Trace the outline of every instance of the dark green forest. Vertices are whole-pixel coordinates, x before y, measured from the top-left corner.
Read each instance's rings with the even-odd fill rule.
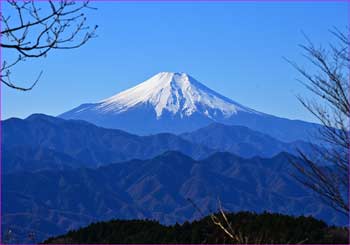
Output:
[[[108,222],[103,222],[93,223],[86,227],[78,230],[73,230],[62,236],[47,239],[44,243],[126,243],[130,244],[141,243],[230,243],[308,243],[314,244],[319,243],[341,243],[348,244],[348,231],[344,228],[329,226],[322,221],[309,217],[296,217],[278,214],[265,213],[259,214],[248,212],[240,212],[236,213],[226,213],[227,221],[221,213],[212,216],[208,216],[196,221],[168,226],[163,225],[156,221],[148,220],[112,220]],[[232,234],[235,238],[234,239],[227,234],[222,227],[214,223],[213,217],[222,224],[224,228]]]

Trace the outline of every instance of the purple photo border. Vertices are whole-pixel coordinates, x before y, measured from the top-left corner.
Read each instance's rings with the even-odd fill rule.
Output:
[[[349,30],[350,26],[350,2],[349,0],[347,1],[348,13],[348,20],[347,27]],[[349,213],[348,220],[349,221],[348,225],[349,231],[350,229],[350,215]],[[350,181],[350,168],[348,168],[348,173],[349,183]],[[348,57],[350,60],[350,48],[348,48]],[[348,198],[350,198],[350,186],[348,189]],[[349,163],[347,164],[350,164],[350,148],[348,153],[349,157]],[[350,40],[350,31],[348,31],[348,40]],[[348,243],[350,244],[350,233],[348,239]],[[350,83],[350,70],[348,76],[349,81]],[[349,128],[350,126],[350,118],[349,120]],[[350,86],[349,88],[349,95],[350,93]],[[350,132],[347,133],[350,135]],[[350,138],[349,136],[348,138]]]
[[[150,2],[148,3],[157,2],[187,2],[191,3],[202,2],[213,2],[217,3],[224,2],[253,2],[257,3],[270,2],[315,2],[313,3],[322,2],[347,2],[348,15],[348,19],[347,28],[350,28],[350,0],[89,0],[92,2],[101,2],[99,3],[108,2]],[[3,238],[2,237],[2,143],[3,145],[2,138],[2,87],[4,83],[0,82],[0,145],[0,205],[0,245],[2,245]],[[2,66],[2,50],[0,47],[0,66]],[[2,2],[6,0],[0,0],[0,12],[2,15]],[[49,0],[34,0],[40,2],[45,2]],[[2,21],[0,21],[0,31],[2,30]],[[2,35],[0,32],[0,43],[2,42]],[[348,56],[350,59],[350,47],[348,50]],[[350,229],[350,215],[348,218],[349,223],[348,226]],[[350,40],[350,32],[348,32],[348,40]],[[349,170],[348,176],[350,182],[350,168]],[[350,187],[348,191],[348,197],[350,197]],[[101,244],[88,244],[91,245],[103,245]],[[26,245],[37,245],[35,244],[30,244],[26,243]],[[350,244],[350,234],[349,236],[349,240],[348,244]],[[350,148],[349,150],[349,160],[350,158]],[[147,245],[145,244],[136,244],[139,245]],[[349,74],[349,82],[350,80],[350,72]],[[75,0],[78,1],[85,1],[83,0]],[[1,75],[1,68],[0,70],[0,77]],[[277,245],[283,245],[281,244],[274,244]],[[127,244],[130,245],[135,245],[133,244]],[[220,245],[218,244],[212,244],[215,245]],[[250,244],[253,245],[258,245],[256,244]],[[60,243],[56,245],[61,245]],[[60,0],[53,0],[58,1]]]
[[[2,139],[2,82],[0,82],[0,145],[1,143],[0,148],[0,243],[1,245],[3,240],[2,235],[2,142],[3,144]],[[2,20],[0,20],[0,43],[2,43],[2,33],[1,35],[2,27]],[[3,68],[2,67],[2,50],[0,47],[0,68]],[[0,11],[2,17],[2,0],[0,0]],[[1,75],[1,69],[0,70],[0,77]]]

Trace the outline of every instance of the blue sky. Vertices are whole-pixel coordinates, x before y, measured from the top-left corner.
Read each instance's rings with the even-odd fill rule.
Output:
[[[98,7],[97,11],[89,11],[89,22],[99,25],[98,37],[79,49],[53,52],[46,58],[29,62],[17,67],[13,74],[18,81],[22,81],[21,85],[29,84],[42,69],[44,73],[38,85],[31,92],[20,92],[2,86],[2,118],[17,117],[23,118],[33,113],[43,113],[51,115],[57,115],[83,103],[98,101],[137,84],[162,71],[175,71],[188,73],[212,89],[244,105],[263,112],[283,117],[313,121],[313,117],[300,105],[296,98],[297,94],[311,96],[300,83],[295,80],[301,76],[281,57],[287,57],[309,68],[297,44],[306,43],[301,31],[306,33],[316,44],[326,45],[333,40],[328,30],[335,26],[344,30],[348,24],[348,3],[344,2],[217,2],[150,2],[146,3],[134,2],[93,2],[91,6]]]

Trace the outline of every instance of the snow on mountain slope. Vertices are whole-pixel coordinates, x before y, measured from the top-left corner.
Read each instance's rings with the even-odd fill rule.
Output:
[[[96,103],[83,104],[71,110],[60,115],[60,117],[67,119],[79,119],[88,121],[100,126],[108,128],[113,128],[125,130],[133,133],[145,135],[164,132],[181,133],[195,130],[215,122],[232,125],[241,125],[269,135],[283,141],[305,140],[306,132],[315,124],[294,120],[290,120],[273,116],[253,110],[219,94],[202,84],[192,77],[185,73],[161,72],[136,86]]]
[[[184,73],[161,72],[142,83],[134,87],[124,91],[102,101],[97,105],[96,109],[102,113],[121,113],[141,104],[149,104],[153,106],[158,119],[161,117],[164,111],[172,112],[171,114],[178,114],[182,117],[192,115],[195,111],[203,114],[210,118],[215,118],[215,113],[220,113],[225,117],[230,117],[238,111],[255,112],[213,91],[197,81],[192,77]]]

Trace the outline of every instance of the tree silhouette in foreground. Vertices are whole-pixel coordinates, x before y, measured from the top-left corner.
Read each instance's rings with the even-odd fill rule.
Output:
[[[336,40],[336,44],[331,44],[329,48],[317,47],[307,38],[307,45],[301,45],[306,57],[310,62],[315,70],[314,72],[309,72],[295,63],[289,61],[305,79],[301,82],[305,85],[307,89],[320,98],[321,103],[302,97],[297,97],[303,106],[314,115],[323,126],[318,135],[320,141],[323,142],[321,148],[314,147],[315,155],[311,156],[300,150],[299,151],[302,161],[298,162],[291,162],[301,174],[295,176],[297,180],[320,195],[325,202],[333,208],[338,211],[349,217],[349,156],[350,142],[349,133],[350,101],[349,68],[350,70],[349,48],[350,42],[348,37],[342,32],[337,29],[330,31]]]
[[[310,217],[296,217],[278,214],[266,213],[257,214],[252,212],[240,212],[236,213],[225,213],[225,218],[230,224],[230,229],[235,230],[234,234],[241,237],[235,238],[231,237],[231,231],[226,232],[219,226],[212,222],[212,215],[204,217],[200,220],[167,226],[163,225],[156,221],[148,220],[112,220],[108,222],[98,222],[77,230],[73,230],[64,235],[47,239],[44,243],[77,244],[81,243],[104,244],[110,243],[115,244],[135,244],[139,243],[148,244],[152,243],[161,244],[190,244],[217,244],[221,243],[226,244],[257,244],[306,243],[347,243],[347,237],[348,233],[345,228],[333,227],[328,226],[323,222]],[[213,215],[220,219],[224,218],[218,213]],[[227,221],[221,220],[216,221],[224,223]]]
[[[11,77],[13,68],[20,63],[30,59],[45,57],[53,50],[75,49],[80,47],[94,37],[97,26],[91,27],[86,24],[87,19],[84,12],[87,9],[92,9],[89,5],[89,1],[78,2],[72,1],[50,1],[46,2],[30,1],[19,1],[9,0],[2,4],[6,4],[6,16],[2,11],[1,16],[1,22],[2,28],[1,33],[2,39],[1,44],[1,48],[11,51],[14,57],[11,61],[7,60],[2,61],[0,72],[0,76],[1,82],[11,88],[23,91],[31,90],[36,84],[42,75],[42,70],[30,87],[21,87],[17,81],[13,81]]]

